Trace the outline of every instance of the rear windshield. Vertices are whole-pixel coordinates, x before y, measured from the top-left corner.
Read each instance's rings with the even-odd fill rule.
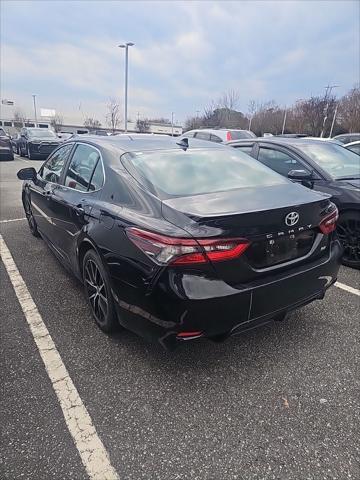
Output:
[[[298,144],[297,147],[305,153],[323,169],[335,179],[339,179],[343,177],[360,177],[360,157],[353,152],[350,151],[344,147],[333,143],[319,142],[320,143]]]
[[[124,154],[121,158],[126,169],[142,184],[151,185],[159,196],[184,196],[225,191],[233,189],[251,187],[260,187],[288,183],[284,178],[244,153],[231,149],[214,149],[165,150],[150,152],[132,152]]]
[[[231,136],[231,140],[237,140],[242,139],[253,138],[257,136],[250,131],[241,131],[231,130],[230,133]]]

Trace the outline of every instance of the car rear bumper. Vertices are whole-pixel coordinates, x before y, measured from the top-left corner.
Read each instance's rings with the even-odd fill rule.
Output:
[[[114,287],[113,293],[119,312],[119,316],[123,325],[146,339],[159,342],[167,349],[173,349],[182,341],[201,336],[217,339],[223,339],[268,322],[274,318],[307,304],[314,300],[323,298],[326,291],[336,280],[341,260],[342,249],[337,239],[332,242],[329,254],[312,263],[295,268],[288,272],[271,276],[260,284],[233,287],[218,279],[209,276],[181,273],[174,269],[169,269],[165,271],[149,295],[142,295],[140,300],[136,295],[125,295]],[[198,333],[180,338],[179,334],[189,333]]]
[[[13,157],[13,151],[11,147],[8,147],[0,146],[0,159],[8,159]]]

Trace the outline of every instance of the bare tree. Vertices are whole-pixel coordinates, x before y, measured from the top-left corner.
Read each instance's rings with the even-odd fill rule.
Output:
[[[204,117],[195,116],[197,117],[192,116],[194,117],[188,117],[185,122],[184,129],[185,132],[191,130],[195,129],[199,129],[202,125],[202,118]]]
[[[56,133],[60,132],[63,124],[63,117],[59,114],[57,114],[51,119],[50,124],[53,128]]]
[[[239,101],[239,94],[236,90],[230,89],[222,94],[217,103],[218,108],[222,108],[230,110],[234,110],[238,107]]]
[[[248,115],[249,119],[248,128],[250,131],[252,127],[252,121],[257,109],[257,105],[255,100],[253,99],[249,101],[248,108]]]
[[[149,131],[150,127],[149,121],[146,119],[138,119],[136,123],[136,127],[139,133],[145,133]]]
[[[110,98],[108,103],[107,106],[107,116],[106,114],[107,123],[111,128],[113,133],[114,133],[120,121],[120,106],[118,102],[117,102],[115,98]]]
[[[18,124],[19,125],[14,127],[18,129],[19,130],[23,126],[26,120],[26,118],[23,112],[19,109],[18,109],[14,111],[13,117],[14,123]]]
[[[360,86],[357,85],[349,91],[340,101],[339,110],[339,118],[344,129],[349,132],[360,132]]]
[[[101,125],[100,121],[92,117],[86,117],[84,121],[84,126],[88,128],[90,131],[95,130],[100,127],[101,127]]]

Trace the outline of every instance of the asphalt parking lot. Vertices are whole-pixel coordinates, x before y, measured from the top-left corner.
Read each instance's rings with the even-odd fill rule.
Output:
[[[120,332],[112,337],[104,336],[93,322],[79,283],[64,270],[42,240],[33,237],[28,230],[21,203],[21,182],[16,179],[17,170],[26,166],[41,166],[41,161],[29,161],[16,156],[15,161],[0,163],[1,193],[0,221],[1,234],[25,283],[100,438],[118,479],[204,479],[209,480],[246,479],[360,479],[360,375],[359,272],[342,266],[338,280],[355,291],[332,287],[323,301],[315,302],[294,313],[284,322],[257,329],[219,344],[204,340],[186,343],[171,354],[127,332]],[[67,424],[58,400],[3,262],[0,262],[1,286],[1,385],[2,453],[0,477],[4,479],[82,479],[89,478]]]

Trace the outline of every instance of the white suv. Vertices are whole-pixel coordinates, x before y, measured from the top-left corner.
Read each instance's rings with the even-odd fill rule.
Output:
[[[197,129],[195,130],[191,130],[182,134],[182,137],[191,138],[195,138],[219,143],[234,140],[247,139],[257,137],[254,133],[248,130],[230,129]]]

